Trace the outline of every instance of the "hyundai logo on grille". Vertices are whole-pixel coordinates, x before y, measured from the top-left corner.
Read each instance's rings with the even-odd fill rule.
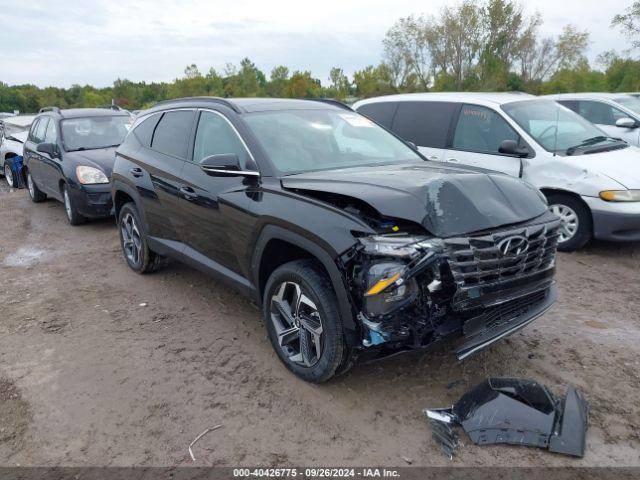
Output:
[[[497,246],[502,256],[516,256],[526,252],[529,247],[529,242],[525,237],[521,236],[512,236],[504,239],[499,242]]]

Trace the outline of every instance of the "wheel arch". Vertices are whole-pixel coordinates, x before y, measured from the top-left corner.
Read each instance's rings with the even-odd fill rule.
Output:
[[[591,209],[588,204],[584,201],[580,195],[574,192],[567,190],[557,188],[547,187],[543,187],[539,189],[548,199],[550,195],[563,195],[571,197],[579,201],[586,209],[588,211],[591,218],[591,233],[593,236],[593,215]]]
[[[262,304],[264,289],[269,276],[277,267],[290,261],[305,258],[316,260],[322,267],[328,276],[336,295],[344,328],[350,330],[356,330],[353,311],[348,292],[341,272],[333,257],[324,249],[310,240],[298,234],[274,225],[267,225],[262,230],[255,245],[254,252],[251,263],[251,268],[254,284],[256,288],[257,301]]]

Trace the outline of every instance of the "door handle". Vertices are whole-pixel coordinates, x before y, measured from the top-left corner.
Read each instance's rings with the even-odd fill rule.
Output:
[[[130,170],[130,172],[134,177],[138,178],[142,176],[143,174],[143,172],[141,168],[135,167]]]
[[[182,187],[181,189],[180,187],[180,192],[183,198],[189,201],[195,200],[197,197],[197,193],[190,187]]]

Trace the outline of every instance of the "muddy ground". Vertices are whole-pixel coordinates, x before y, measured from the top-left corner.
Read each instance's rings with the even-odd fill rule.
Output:
[[[461,364],[445,349],[421,356],[395,358],[381,363],[358,366],[344,376],[320,387],[297,380],[280,364],[268,342],[258,308],[230,290],[191,268],[175,263],[159,273],[140,277],[130,271],[123,261],[112,219],[73,228],[66,223],[62,206],[53,201],[32,205],[25,191],[5,191],[0,191],[0,461],[1,465],[192,465],[187,446],[203,429],[220,424],[221,428],[204,436],[194,447],[196,464],[236,466],[347,465],[480,465],[640,465],[640,274],[640,244],[622,245],[595,243],[579,253],[558,256],[559,300],[553,310],[524,330]],[[452,404],[464,391],[490,375],[524,376],[540,380],[560,394],[568,383],[583,390],[592,407],[585,459],[579,460],[525,447],[473,446],[468,440],[452,462],[444,458],[431,438],[421,409]]]

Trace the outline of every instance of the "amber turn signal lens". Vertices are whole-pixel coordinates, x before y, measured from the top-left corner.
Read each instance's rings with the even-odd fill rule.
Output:
[[[399,271],[390,277],[382,279],[376,282],[376,284],[371,287],[365,294],[365,296],[370,296],[375,295],[381,292],[389,286],[397,281],[400,277]]]

